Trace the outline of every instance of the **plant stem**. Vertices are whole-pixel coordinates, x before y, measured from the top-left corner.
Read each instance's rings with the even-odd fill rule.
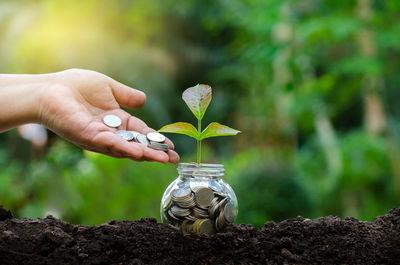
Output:
[[[200,166],[201,160],[201,140],[197,140],[197,164],[199,164]],[[199,119],[198,122],[198,132],[200,135],[201,131],[201,119]]]

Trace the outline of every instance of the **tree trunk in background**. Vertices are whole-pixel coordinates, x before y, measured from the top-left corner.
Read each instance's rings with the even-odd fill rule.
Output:
[[[385,113],[381,97],[377,92],[380,89],[384,90],[384,85],[380,77],[372,76],[370,77],[364,77],[362,90],[364,91],[364,115],[365,127],[367,131],[373,134],[378,134],[383,132],[386,128],[386,120]],[[376,47],[374,41],[374,35],[371,29],[367,25],[371,19],[373,11],[371,4],[371,0],[358,0],[357,13],[360,19],[364,24],[364,26],[359,33],[358,38],[360,52],[363,57],[372,59],[372,58],[376,57]]]
[[[391,168],[393,173],[394,183],[394,187],[397,203],[400,203],[400,155],[399,150],[398,135],[396,135],[395,131],[396,129],[391,128],[390,132],[387,138],[388,138],[388,148],[389,153],[388,155],[390,160]]]
[[[382,99],[378,92],[380,90],[384,91],[385,87],[384,81],[382,78],[375,76],[365,77],[362,83],[364,92],[364,115],[365,129],[372,134],[380,134],[388,131],[387,120]],[[364,28],[360,32],[358,37],[360,53],[364,58],[373,58],[377,56],[376,47],[374,40],[374,32],[367,26],[373,14],[373,12],[371,0],[358,0],[357,12],[360,19],[364,24]],[[397,201],[400,202],[400,155],[395,133],[389,131],[387,138],[386,136],[389,150],[388,154],[393,174]]]
[[[314,121],[315,126],[316,130],[325,158],[327,164],[328,174],[331,179],[330,181],[333,185],[336,178],[341,174],[342,170],[342,160],[339,145],[337,141],[335,132],[331,122],[328,118],[324,111],[319,111],[321,112],[316,113]]]
[[[279,144],[290,150],[290,154],[292,154],[296,144],[296,136],[294,120],[290,112],[290,108],[293,104],[294,99],[293,95],[293,91],[289,91],[285,88],[294,81],[292,71],[289,65],[289,62],[293,55],[293,26],[291,20],[293,11],[289,2],[281,4],[279,11],[280,18],[274,26],[272,30],[272,34],[271,38],[274,43],[279,46],[272,62],[272,71],[273,83],[272,81],[270,92],[277,94],[273,109],[275,129],[276,133],[280,135],[281,143]]]
[[[239,113],[235,118],[235,123],[239,125],[243,128],[248,128],[248,132],[244,135],[236,140],[236,148],[252,146],[265,147],[265,150],[271,150],[278,151],[285,158],[291,159],[292,155],[296,150],[297,144],[295,120],[290,112],[290,108],[294,103],[294,92],[286,89],[288,85],[293,84],[293,74],[290,65],[290,61],[293,56],[293,23],[291,22],[293,13],[291,5],[288,1],[284,1],[279,8],[279,18],[273,26],[271,35],[269,39],[266,38],[262,41],[266,43],[271,42],[276,46],[276,51],[273,56],[272,63],[272,72],[266,72],[263,65],[255,65],[253,74],[257,75],[261,72],[268,77],[260,84],[254,84],[257,88],[250,92],[249,103],[254,106],[260,97],[265,98],[264,103],[267,110],[261,113],[256,111],[248,116]]]

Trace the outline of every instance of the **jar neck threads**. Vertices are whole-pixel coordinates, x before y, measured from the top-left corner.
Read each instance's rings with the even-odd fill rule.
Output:
[[[203,163],[199,164],[195,163],[179,163],[177,169],[180,176],[185,178],[187,177],[192,178],[196,177],[205,178],[220,178],[224,176],[225,172],[225,170],[224,165],[220,164],[209,164]]]

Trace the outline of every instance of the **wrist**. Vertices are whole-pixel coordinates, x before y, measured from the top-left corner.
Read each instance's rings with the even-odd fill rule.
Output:
[[[4,114],[0,118],[0,131],[4,131],[25,123],[41,123],[41,118],[42,104],[45,92],[45,91],[51,84],[53,79],[54,79],[52,74],[37,75],[11,75],[5,74],[0,76],[0,111]]]
[[[52,93],[53,87],[57,85],[55,74],[47,74],[44,76],[38,76],[39,78],[38,82],[32,88],[35,94],[34,99],[37,103],[32,110],[33,118],[33,123],[37,123],[46,126],[47,120],[47,116],[49,112],[49,97]]]

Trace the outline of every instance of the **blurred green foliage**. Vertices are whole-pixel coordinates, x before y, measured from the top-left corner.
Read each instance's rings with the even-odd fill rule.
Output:
[[[177,121],[195,122],[180,97],[183,90],[198,83],[210,84],[213,88],[213,103],[209,106],[204,124],[217,120],[244,132],[236,137],[205,140],[204,161],[223,163],[227,170],[226,179],[236,191],[239,202],[239,222],[261,225],[268,220],[280,220],[301,215],[311,218],[323,215],[354,216],[368,221],[400,203],[400,145],[399,117],[400,75],[396,72],[400,67],[400,3],[395,0],[384,1],[368,0],[340,1],[306,0],[237,0],[225,1],[119,0],[115,1],[95,0],[82,1],[74,0],[0,0],[0,73],[37,73],[52,72],[70,68],[86,68],[102,72],[126,84],[147,92],[147,103],[143,109],[131,112],[155,128]],[[37,150],[13,131],[0,134],[0,203],[9,208],[19,217],[42,217],[50,213],[74,223],[97,224],[112,219],[134,219],[159,215],[159,203],[163,190],[178,175],[174,166],[114,159],[81,150],[51,134],[46,150]],[[194,146],[184,137],[171,135],[183,161],[194,161]]]

